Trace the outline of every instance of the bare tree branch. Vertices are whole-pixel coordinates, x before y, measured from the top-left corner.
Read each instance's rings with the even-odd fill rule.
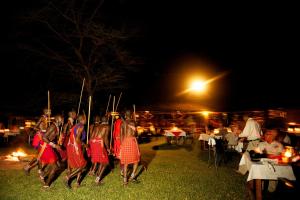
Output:
[[[36,47],[31,49],[28,45],[23,47],[37,55],[62,64],[55,66],[51,65],[51,68],[62,72],[64,67],[68,71],[72,72],[72,76],[76,78],[78,82],[81,82],[82,78],[86,78],[86,91],[91,95],[98,90],[109,87],[114,88],[124,84],[119,84],[126,78],[126,74],[132,64],[136,63],[127,50],[123,49],[123,42],[129,39],[131,35],[122,29],[114,29],[105,25],[104,23],[99,22],[100,16],[100,9],[104,3],[104,0],[97,1],[61,0],[53,0],[49,3],[46,3],[45,6],[37,10],[27,18],[31,26],[36,26],[34,30],[43,29],[42,34],[38,35],[34,39]]]

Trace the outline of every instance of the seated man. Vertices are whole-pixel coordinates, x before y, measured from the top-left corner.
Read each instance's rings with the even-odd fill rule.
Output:
[[[278,156],[281,154],[284,148],[282,144],[279,142],[275,140],[278,134],[278,130],[274,129],[267,129],[266,133],[264,135],[264,141],[259,143],[258,148],[261,153],[266,153],[267,155],[271,157]]]
[[[279,142],[275,140],[278,135],[278,130],[273,128],[269,128],[271,129],[267,129],[265,134],[264,135],[264,141],[259,143],[258,148],[258,149],[261,153],[265,153],[267,154],[269,158],[274,158],[278,156],[280,156],[284,148],[282,144]],[[272,180],[273,181],[269,181],[268,191],[270,192],[274,192],[276,189],[278,181]]]

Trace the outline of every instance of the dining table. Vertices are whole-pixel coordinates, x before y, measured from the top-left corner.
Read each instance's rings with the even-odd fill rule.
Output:
[[[255,161],[251,160],[251,158],[249,152],[244,152],[239,163],[239,167],[238,171],[242,174],[245,175],[248,171],[247,183],[250,189],[255,191],[256,200],[261,200],[262,198],[262,181],[265,180],[277,180],[281,178],[284,178],[293,181],[297,180],[294,174],[293,169],[291,165],[287,163],[282,163],[278,162],[278,159],[276,159],[262,158]],[[252,183],[254,183],[254,187],[251,187]]]

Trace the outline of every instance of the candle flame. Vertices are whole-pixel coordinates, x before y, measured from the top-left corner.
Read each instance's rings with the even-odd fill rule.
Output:
[[[289,158],[292,157],[292,153],[290,151],[286,151],[284,154],[284,156]]]

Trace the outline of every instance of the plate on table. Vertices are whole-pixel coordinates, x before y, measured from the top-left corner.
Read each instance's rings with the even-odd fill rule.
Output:
[[[251,161],[256,162],[262,161],[261,160],[261,158],[251,158]]]

